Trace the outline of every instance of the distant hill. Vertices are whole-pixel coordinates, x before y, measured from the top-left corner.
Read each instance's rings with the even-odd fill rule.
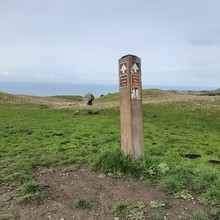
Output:
[[[219,89],[208,91],[204,91],[204,94],[201,95],[212,96],[220,96],[220,87]]]
[[[36,107],[45,108],[49,107],[58,109],[62,109],[67,108],[76,109],[87,108],[84,103],[83,97],[77,96],[56,96],[44,97],[36,96],[18,95],[14,95],[0,92],[0,105],[4,104],[5,105],[14,105],[18,106],[27,105],[30,107]],[[194,101],[203,99],[205,100],[209,100],[209,97],[214,96],[218,99],[220,95],[220,88],[215,90],[209,91],[187,91],[167,90],[151,89],[147,89],[142,91],[142,104],[162,103],[166,103],[186,101],[190,101],[190,100]],[[94,107],[98,109],[120,107],[120,93],[115,93],[99,97],[94,100]]]

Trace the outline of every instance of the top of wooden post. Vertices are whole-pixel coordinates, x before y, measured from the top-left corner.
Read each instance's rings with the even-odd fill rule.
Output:
[[[121,57],[120,59],[122,59],[130,56],[134,58],[139,58],[140,60],[140,58],[136,56],[131,54],[127,54],[127,55]]]

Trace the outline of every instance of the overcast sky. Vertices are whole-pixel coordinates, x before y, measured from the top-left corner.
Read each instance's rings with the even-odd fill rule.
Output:
[[[154,85],[166,85],[203,86],[220,87],[220,0],[95,0],[0,0],[0,81],[41,82],[99,83],[105,84],[110,83],[118,84],[118,59],[127,54],[133,54],[139,56],[142,62],[142,74],[143,84]]]

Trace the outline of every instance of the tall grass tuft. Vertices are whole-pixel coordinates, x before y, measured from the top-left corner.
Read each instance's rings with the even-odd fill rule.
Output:
[[[207,215],[203,210],[199,209],[195,211],[192,213],[192,215],[191,220],[208,220],[209,219]]]
[[[72,207],[72,206],[76,208],[91,210],[96,209],[98,205],[98,202],[97,201],[83,198],[78,198],[80,199],[77,199],[73,201],[70,202],[70,206]]]
[[[126,218],[138,220],[144,219],[144,214],[143,210],[140,210],[144,207],[141,203],[141,205],[137,204],[132,204],[125,202],[120,202],[115,204],[114,204],[112,208],[112,213],[113,213],[115,217],[124,218]]]
[[[127,177],[138,178],[142,176],[143,174],[143,170],[141,166],[141,161],[137,161],[135,162],[129,157],[125,157],[118,148],[113,148],[105,151],[100,154],[97,158],[93,164],[93,169],[95,170],[99,170],[106,174],[111,174],[115,177]]]
[[[44,203],[45,199],[45,197],[42,186],[41,186],[36,182],[33,180],[31,181],[26,183],[22,185],[20,190],[21,192],[20,196],[19,197],[17,202],[22,205],[33,204],[40,204]]]

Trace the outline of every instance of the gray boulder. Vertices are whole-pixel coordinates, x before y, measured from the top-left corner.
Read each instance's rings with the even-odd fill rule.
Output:
[[[93,103],[91,102],[93,102],[95,98],[93,94],[89,93],[87,93],[84,98],[85,100],[85,104],[88,105],[93,105]]]

